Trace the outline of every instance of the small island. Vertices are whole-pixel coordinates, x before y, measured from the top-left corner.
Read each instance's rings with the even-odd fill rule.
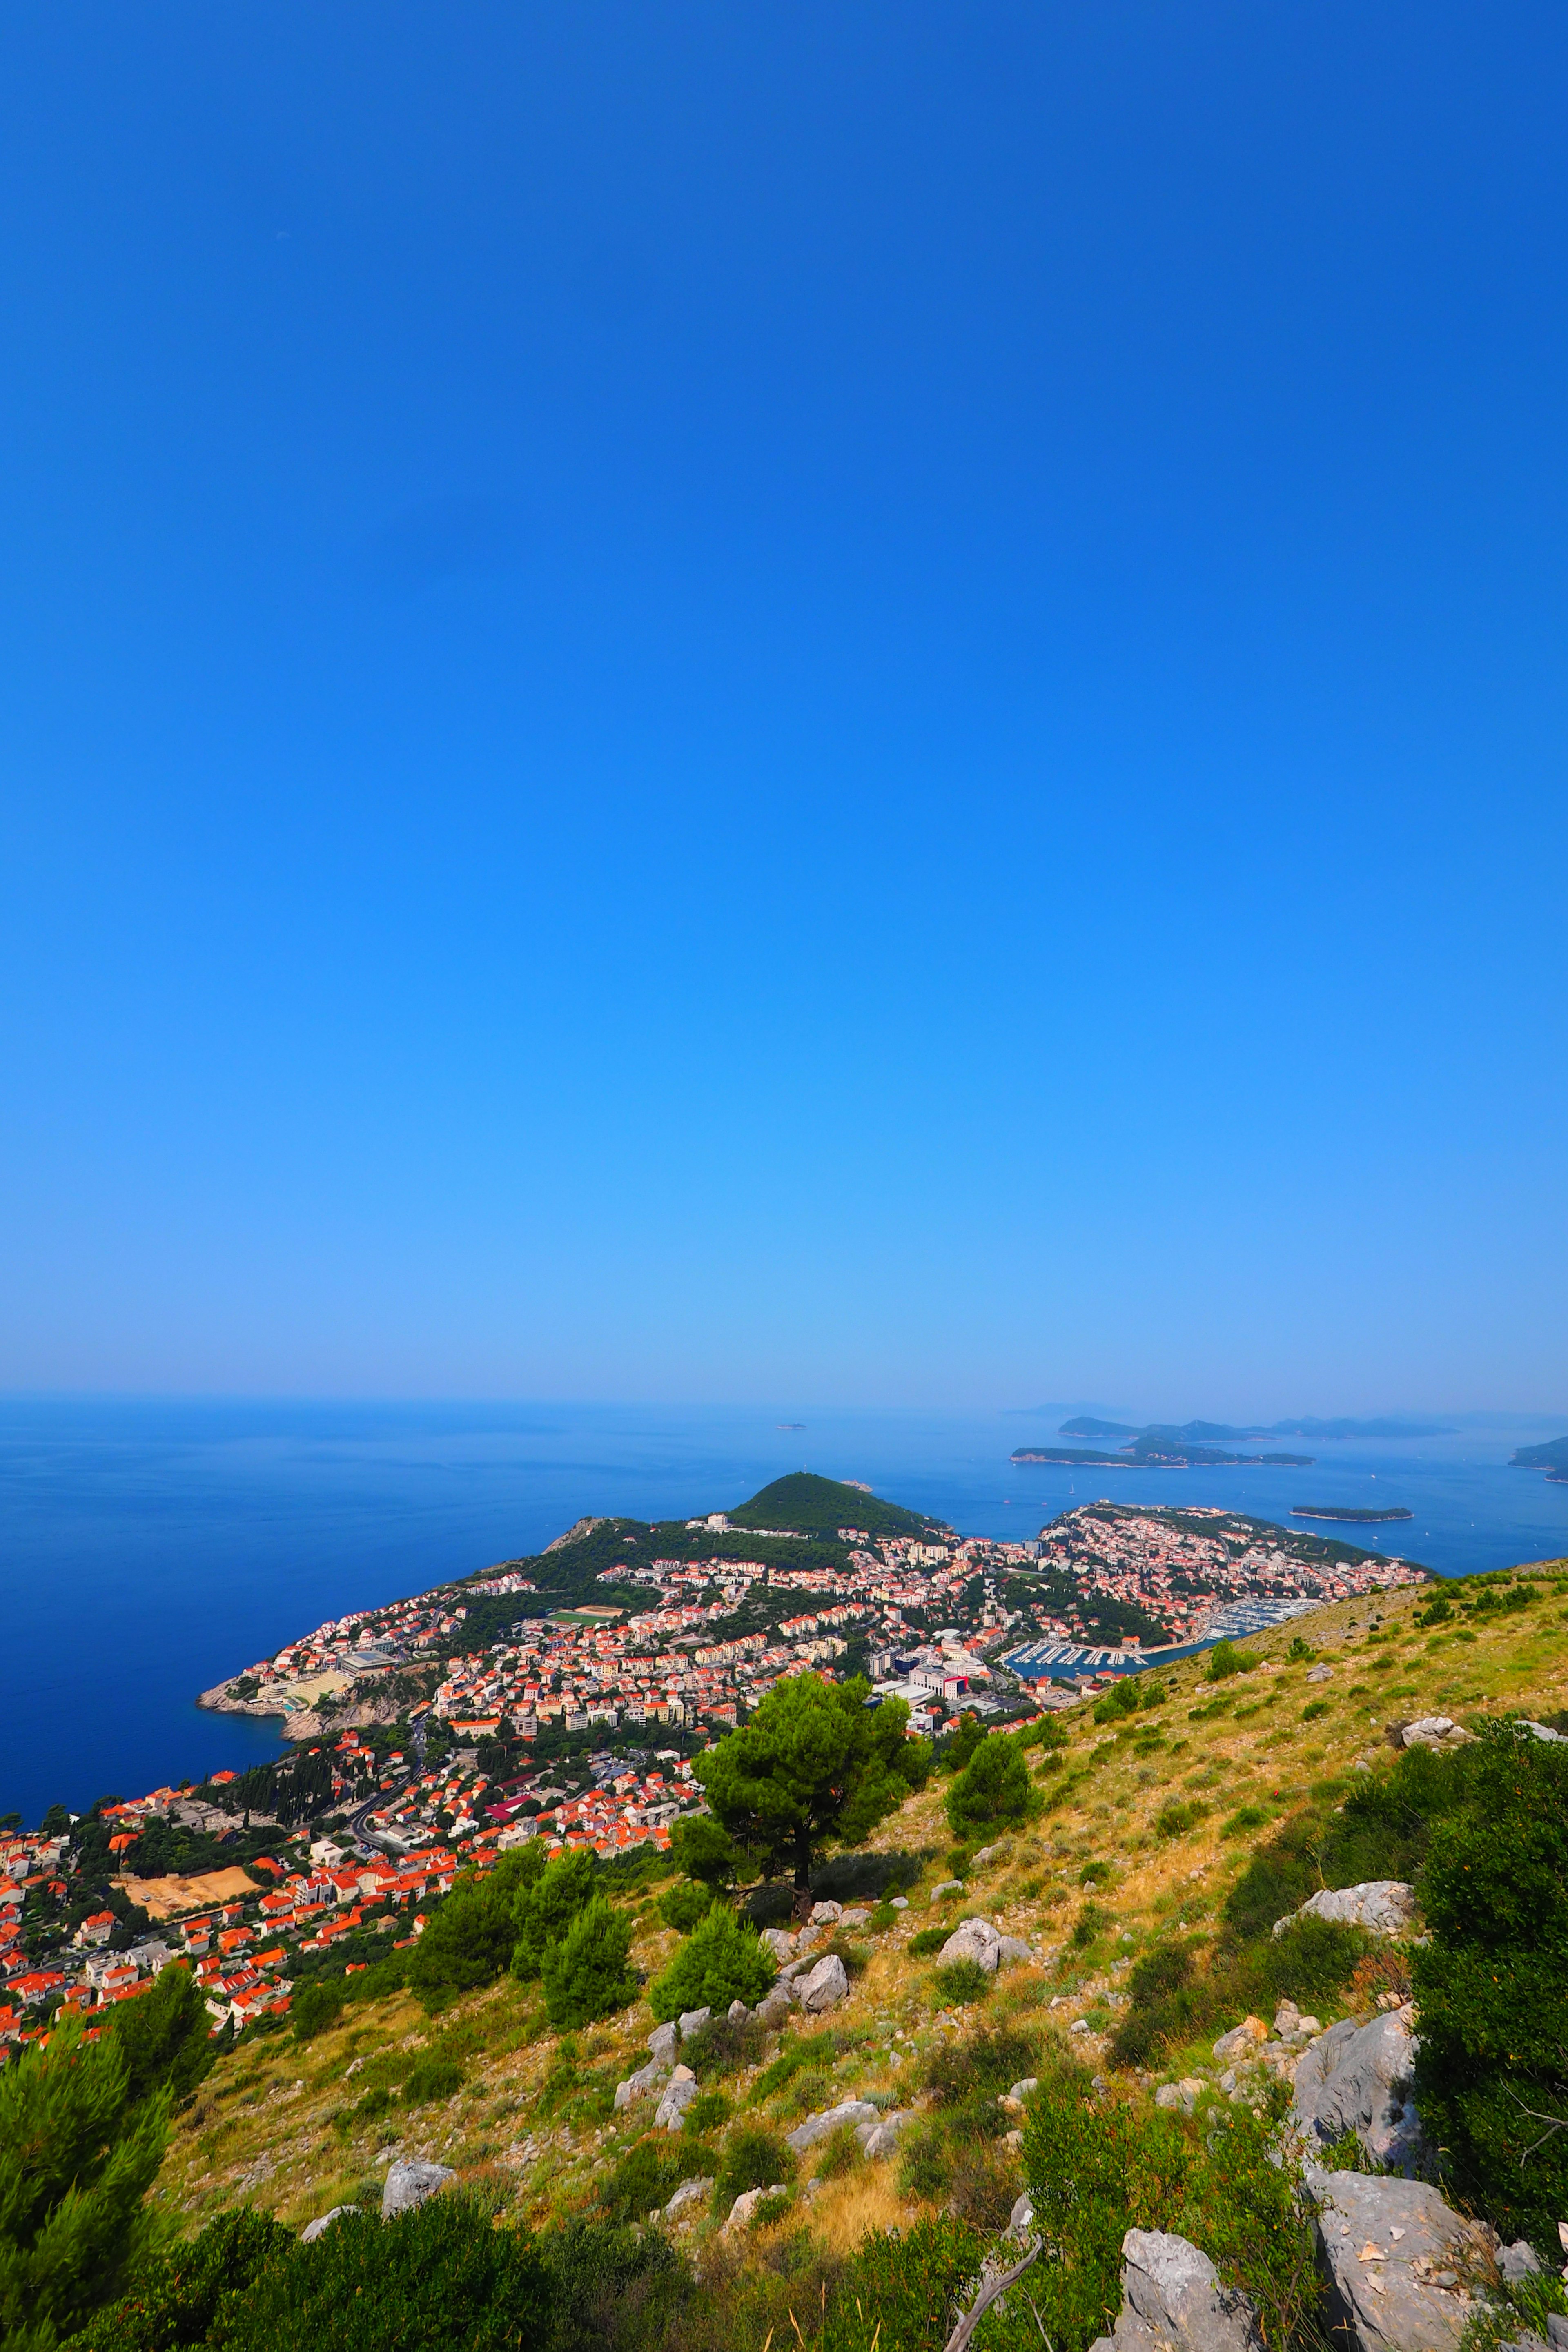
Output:
[[[1411,1520],[1414,1513],[1405,1506],[1377,1508],[1331,1505],[1317,1506],[1291,1506],[1291,1516],[1324,1520],[1363,1524]]]

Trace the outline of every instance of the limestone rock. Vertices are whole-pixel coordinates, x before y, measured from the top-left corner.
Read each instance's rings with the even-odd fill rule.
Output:
[[[961,1893],[964,1891],[964,1883],[957,1878],[939,1883],[931,1888],[930,1899],[932,1906],[936,1905],[946,1895],[953,1893]]]
[[[770,1927],[762,1930],[759,1940],[781,1965],[792,1957],[795,1949],[795,1938],[794,1935],[779,1927]]]
[[[698,2095],[700,2086],[690,2070],[681,2065],[675,2070],[655,2112],[654,2127],[674,2132],[680,2129],[685,2112]]]
[[[723,2234],[727,2235],[751,2224],[758,2205],[772,2196],[786,2193],[785,2184],[778,2183],[763,2188],[756,2188],[743,2192],[735,2200],[724,2226]]]
[[[1407,2009],[1387,2013],[1363,2027],[1348,2018],[1332,2027],[1303,2053],[1295,2068],[1294,2117],[1306,2140],[1325,2146],[1352,2128],[1370,2156],[1394,2170],[1415,2169],[1425,2144],[1409,2088],[1416,2047]]]
[[[382,2202],[382,2219],[388,2220],[416,2208],[455,2177],[454,2168],[426,2161],[399,2161],[390,2165],[384,2185]]]
[[[1439,1749],[1453,1748],[1471,1742],[1476,1736],[1447,1716],[1437,1715],[1415,1719],[1400,1727],[1398,1743],[1405,1748],[1422,1747]]]
[[[864,2126],[858,2127],[857,2136],[868,2158],[879,2159],[891,2156],[896,2150],[900,2135],[913,2118],[912,2111],[900,2110],[887,2115],[868,2128]]]
[[[1250,2015],[1239,2024],[1217,2039],[1213,2045],[1214,2057],[1224,2065],[1254,2057],[1268,2038],[1268,2032],[1261,2020]]]
[[[1273,1933],[1278,1937],[1295,1919],[1310,1917],[1353,1926],[1382,1936],[1397,1937],[1406,1934],[1414,1919],[1415,1905],[1414,1887],[1404,1882],[1391,1880],[1368,1882],[1342,1889],[1319,1891],[1292,1914],[1275,1923]]]
[[[1542,2264],[1528,2242],[1521,2239],[1511,2245],[1500,2248],[1497,2257],[1499,2270],[1505,2285],[1517,2284],[1526,2278],[1541,2274]]]
[[[1025,2239],[1034,2227],[1035,2214],[1031,2199],[1026,2191],[1018,2197],[1012,2210],[1005,2235]]]
[[[655,2062],[667,2066],[673,2064],[679,2038],[678,2027],[671,2021],[658,2026],[647,2038],[647,2044]]]
[[[909,1899],[901,1895],[890,1898],[890,1907],[901,1912],[906,1910],[910,1907]]]
[[[726,2013],[727,2022],[737,2026],[746,2023],[751,2020],[752,2012],[746,2003],[738,1997],[730,2006]]]
[[[1003,1856],[1005,1849],[1001,1843],[981,1847],[971,1858],[970,1866],[972,1872],[987,1867]]]
[[[790,2016],[794,2003],[788,1982],[778,1982],[773,1987],[758,2006],[756,2015],[759,2022],[771,2031],[777,2031]]]
[[[858,1906],[845,1908],[841,1913],[838,1925],[845,1929],[864,1926],[871,1916],[868,1908]]]
[[[1304,1678],[1306,1682],[1320,1684],[1331,1677],[1334,1670],[1331,1665],[1324,1662],[1321,1662],[1310,1667]]]
[[[999,1936],[997,1947],[998,1965],[1033,1960],[1034,1954],[1028,1943],[1023,1938],[1008,1936]]]
[[[844,2125],[860,2126],[864,2124],[873,2130],[880,2121],[879,2111],[868,2101],[847,2100],[809,2117],[786,2136],[786,2144],[798,2154],[829,2137]]]
[[[1532,1719],[1527,1719],[1524,1727],[1539,1741],[1562,1744],[1568,1740],[1568,1736]]]
[[[681,2013],[678,2021],[680,2038],[683,2042],[699,2032],[708,2024],[711,2017],[711,2006],[706,2006]]]
[[[349,2206],[336,2206],[328,2212],[306,2224],[300,2233],[301,2242],[311,2243],[322,2236],[330,2226],[343,2214],[359,2210]]]
[[[1331,2341],[1347,2341],[1352,2352],[1455,2352],[1475,2305],[1461,2282],[1466,2268],[1489,2257],[1489,2232],[1450,2210],[1436,2189],[1424,2182],[1343,2172],[1309,2174],[1309,2183],[1321,2203],[1313,2225],[1319,2260],[1327,2282]]]
[[[795,1992],[801,2007],[810,2014],[819,2014],[834,2010],[847,1999],[849,1988],[848,1977],[843,1962],[837,1955],[828,1954],[805,1978],[795,1980]]]
[[[831,1900],[821,1900],[814,1903],[809,1916],[809,1924],[815,1927],[837,1924],[842,1916],[842,1906]]]
[[[939,1958],[942,1965],[963,1960],[973,1961],[988,1972],[994,1972],[999,1965],[1001,1938],[995,1927],[981,1917],[963,1921],[942,1946]]]
[[[1122,2307],[1110,2336],[1099,2338],[1093,2352],[1263,2352],[1263,2338],[1254,2308],[1246,2294],[1222,2285],[1211,2260],[1195,2246],[1175,2235],[1131,2230],[1123,2236]]]
[[[637,2099],[651,2094],[670,2072],[671,2058],[666,2056],[656,2056],[616,2085],[614,2103],[616,2113],[621,2113]]]
[[[712,2192],[714,2181],[711,2177],[688,2179],[679,2185],[664,2209],[665,2219],[674,2221],[687,2207],[704,2201]]]
[[[1022,2078],[1012,2085],[1007,2095],[1011,2099],[1020,2103],[1038,2088],[1038,2078],[1033,2077]]]

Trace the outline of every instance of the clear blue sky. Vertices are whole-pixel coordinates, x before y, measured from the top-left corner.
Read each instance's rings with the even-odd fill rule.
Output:
[[[4,854],[0,860],[0,1386],[1012,1403],[1088,1394],[1210,1414],[1568,1402],[1563,1203],[1568,18],[1554,5],[78,5],[34,0],[0,26]]]

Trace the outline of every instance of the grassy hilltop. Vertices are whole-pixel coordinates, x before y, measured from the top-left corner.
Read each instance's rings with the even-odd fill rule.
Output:
[[[1408,1994],[1408,1956],[1342,1927],[1273,1937],[1272,1924],[1321,1885],[1417,1873],[1426,1830],[1404,1800],[1390,1726],[1439,1713],[1469,1723],[1511,1712],[1568,1726],[1568,1563],[1553,1562],[1436,1594],[1430,1587],[1346,1601],[1123,1688],[1021,1735],[984,1738],[1020,1821],[965,1825],[954,1772],[942,1765],[856,1849],[829,1853],[812,1887],[868,1915],[815,1947],[844,1958],[850,1993],[830,2015],[710,2031],[682,2048],[699,2080],[680,2128],[655,2129],[656,2094],[616,2113],[615,2086],[645,2063],[655,2015],[647,1996],[705,1900],[665,1856],[614,1865],[599,1877],[643,1989],[620,2012],[571,2032],[550,2025],[542,1985],[506,1971],[455,1997],[394,1983],[408,1955],[349,1982],[349,2002],[297,1998],[293,2021],[226,2048],[177,2119],[150,2206],[185,2237],[247,2206],[296,2230],[335,2208],[374,2205],[391,2159],[426,2158],[452,2168],[454,2190],[578,2281],[568,2294],[583,2329],[525,2342],[757,2352],[785,2340],[834,2352],[888,2351],[944,2343],[953,2297],[1025,2188],[1024,2114],[999,2103],[1019,2078],[1100,2084],[1118,2115],[1151,2110],[1161,2084],[1213,2089],[1215,2035],[1288,1997],[1328,2021]],[[796,2155],[784,2142],[803,2119],[852,2098],[910,2118],[889,2157],[864,2157],[847,2127]],[[938,1947],[962,1918],[978,1916],[1030,1948],[994,1976],[942,1963]],[[756,1920],[790,1922],[788,1889],[759,1886],[732,1898]],[[1300,2337],[1305,2286],[1280,2287],[1269,2347]],[[723,2229],[736,2193],[777,2187],[750,2228]],[[1277,2175],[1254,2161],[1226,2196],[1279,2196]],[[682,2181],[701,2182],[676,2219],[658,2216]],[[1014,2345],[1000,2315],[984,2321],[978,2345]],[[142,2342],[110,2332],[89,2337],[105,2352]],[[1189,2126],[1188,2165],[1211,2161]],[[1068,2168],[1099,2161],[1086,2141]]]

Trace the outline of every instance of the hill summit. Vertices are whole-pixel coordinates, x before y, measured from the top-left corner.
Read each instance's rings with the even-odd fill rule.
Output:
[[[851,1526],[873,1535],[921,1537],[937,1523],[906,1508],[882,1500],[858,1486],[802,1472],[775,1480],[728,1514],[732,1525],[742,1528],[773,1528],[834,1539],[839,1527]]]

